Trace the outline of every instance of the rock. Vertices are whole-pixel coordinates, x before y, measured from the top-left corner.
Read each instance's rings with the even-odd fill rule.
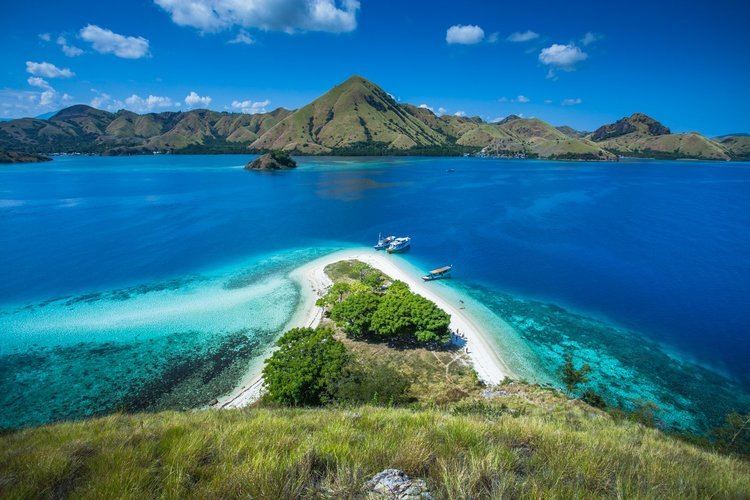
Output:
[[[420,479],[412,479],[402,471],[397,469],[385,469],[367,482],[365,487],[369,498],[406,499],[433,499],[425,481]]]
[[[282,170],[294,168],[298,165],[296,163],[289,154],[281,151],[273,151],[263,155],[248,163],[245,167],[246,170],[261,170],[265,171],[272,170]]]

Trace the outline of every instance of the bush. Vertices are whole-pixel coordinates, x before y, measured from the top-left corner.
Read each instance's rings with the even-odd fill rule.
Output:
[[[334,321],[346,332],[347,336],[355,338],[366,336],[371,331],[371,320],[373,315],[378,308],[381,302],[381,297],[370,291],[358,291],[351,294],[343,300],[334,304],[330,311],[330,317]]]
[[[278,349],[265,363],[263,375],[267,392],[267,400],[291,406],[299,406],[318,405],[330,399],[333,389],[341,376],[349,357],[344,345],[333,338],[333,332],[327,328],[294,328],[282,335],[277,342]]]
[[[411,383],[404,373],[386,362],[376,362],[367,364],[361,363],[352,363],[346,369],[335,390],[334,399],[338,402],[344,404],[400,405],[412,401],[409,392]]]

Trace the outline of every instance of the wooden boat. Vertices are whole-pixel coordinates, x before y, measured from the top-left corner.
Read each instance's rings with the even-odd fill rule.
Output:
[[[448,265],[443,267],[438,268],[431,271],[426,275],[421,278],[425,281],[430,281],[438,279],[443,279],[450,278],[450,274],[452,269],[452,265]]]

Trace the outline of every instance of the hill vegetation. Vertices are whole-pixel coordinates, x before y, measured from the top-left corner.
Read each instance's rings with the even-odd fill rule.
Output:
[[[602,127],[589,134],[563,126],[557,128],[539,119],[510,116],[498,123],[487,123],[480,118],[448,115],[437,116],[429,109],[399,102],[377,85],[359,76],[353,76],[295,112],[280,108],[268,113],[250,114],[219,112],[202,109],[180,112],[138,114],[125,110],[112,113],[78,104],[62,110],[48,119],[26,118],[0,123],[0,148],[27,153],[77,152],[116,155],[162,152],[183,153],[237,153],[279,150],[298,155],[451,155],[476,154],[509,157],[608,161],[617,159],[617,155],[661,158],[742,159],[748,157],[748,141],[741,134],[712,140],[696,133],[672,134],[668,128],[646,115],[638,113]]]

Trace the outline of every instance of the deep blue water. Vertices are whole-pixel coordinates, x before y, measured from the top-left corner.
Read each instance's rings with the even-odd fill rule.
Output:
[[[471,297],[514,328],[528,352],[516,368],[522,376],[554,384],[561,357],[568,349],[594,366],[600,390],[627,407],[629,399],[655,399],[675,416],[673,424],[701,426],[725,410],[745,408],[750,381],[750,163],[630,161],[608,164],[451,158],[341,159],[302,158],[298,170],[274,174],[249,173],[240,168],[251,156],[152,156],[146,157],[65,157],[46,164],[1,167],[0,172],[0,358],[0,425],[13,426],[79,416],[117,408],[140,408],[133,397],[152,401],[148,408],[191,406],[232,384],[245,365],[282,329],[300,296],[284,273],[313,256],[346,246],[372,244],[379,231],[412,235],[414,248],[405,258],[420,269],[452,262],[457,272],[451,286]],[[42,378],[54,402],[45,412],[22,395],[38,390]],[[182,397],[186,384],[205,388],[196,400]],[[715,413],[706,414],[698,394],[711,401]],[[154,386],[154,376],[170,382]]]

